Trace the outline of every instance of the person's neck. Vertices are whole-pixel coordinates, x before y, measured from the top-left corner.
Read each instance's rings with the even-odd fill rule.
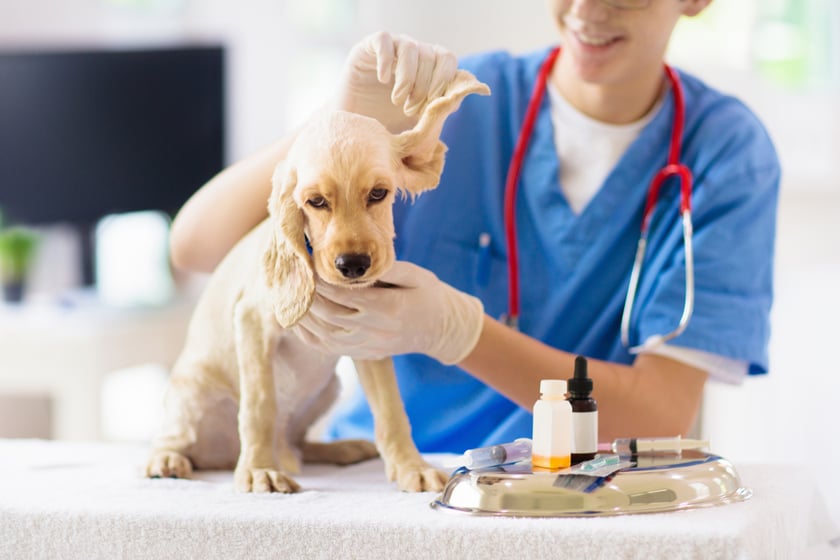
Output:
[[[619,84],[607,84],[587,83],[572,75],[572,68],[564,68],[559,62],[551,74],[551,81],[566,101],[579,111],[593,119],[610,124],[626,124],[634,122],[642,118],[655,106],[666,86],[666,81],[661,67],[653,70],[644,75]]]

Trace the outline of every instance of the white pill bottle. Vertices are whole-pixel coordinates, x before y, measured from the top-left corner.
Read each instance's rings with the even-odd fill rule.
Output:
[[[532,466],[538,469],[559,469],[571,466],[572,410],[570,403],[566,400],[567,384],[565,380],[553,379],[543,379],[540,384],[541,399],[537,400],[533,408],[533,429]]]

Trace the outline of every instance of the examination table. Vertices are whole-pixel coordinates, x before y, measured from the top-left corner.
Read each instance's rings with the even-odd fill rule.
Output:
[[[0,559],[87,559],[163,558],[240,559],[299,558],[444,559],[473,560],[495,558],[547,559],[552,558],[734,558],[807,558],[808,545],[835,536],[823,502],[813,481],[799,469],[769,465],[737,465],[743,484],[754,491],[746,502],[679,512],[588,518],[533,518],[479,517],[431,509],[434,493],[403,493],[387,482],[379,459],[346,467],[307,464],[296,478],[304,490],[292,495],[254,495],[235,492],[231,472],[199,472],[195,480],[147,480],[140,475],[148,450],[143,445],[52,442],[37,440],[0,440]],[[428,460],[451,470],[455,456],[430,455]]]

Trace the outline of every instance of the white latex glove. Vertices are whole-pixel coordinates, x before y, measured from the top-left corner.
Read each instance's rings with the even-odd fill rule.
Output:
[[[371,360],[408,353],[420,353],[428,355],[447,365],[457,364],[472,352],[481,333],[483,322],[483,305],[479,299],[458,290],[439,280],[432,272],[410,263],[398,261],[381,280],[401,286],[397,288],[348,288],[332,286],[319,281],[316,285],[316,295],[308,313],[293,328],[306,343],[325,352]]]
[[[457,73],[457,57],[451,52],[440,46],[419,42],[407,35],[393,36],[385,32],[379,32],[366,37],[353,47],[344,65],[337,100],[337,108],[376,118],[394,134],[413,128],[427,102],[443,95]]]

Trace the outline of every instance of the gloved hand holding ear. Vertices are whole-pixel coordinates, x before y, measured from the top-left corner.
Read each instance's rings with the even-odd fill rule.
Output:
[[[420,353],[428,355],[447,365],[457,364],[469,355],[476,345],[482,330],[484,314],[483,305],[479,299],[458,290],[439,280],[432,272],[408,262],[398,261],[381,280],[401,286],[397,288],[355,288],[337,287],[318,281],[314,300],[309,312],[292,328],[304,341],[324,352],[371,360],[408,353]]]
[[[457,70],[457,57],[450,51],[438,46],[419,42],[405,35],[393,36],[385,32],[379,32],[366,37],[353,47],[345,63],[336,101],[336,108],[376,118],[394,134],[413,128],[419,119],[423,108],[427,102],[441,96],[455,77]]]

